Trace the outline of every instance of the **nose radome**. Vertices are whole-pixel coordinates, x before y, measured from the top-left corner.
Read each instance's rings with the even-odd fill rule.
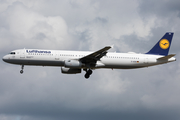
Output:
[[[5,63],[7,59],[7,58],[5,55],[2,59]]]
[[[5,56],[1,59],[4,61],[5,60]]]

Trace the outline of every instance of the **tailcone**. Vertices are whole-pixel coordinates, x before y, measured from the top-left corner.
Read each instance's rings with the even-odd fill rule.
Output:
[[[176,58],[173,57],[167,60],[169,61],[167,62],[171,62],[176,61]]]

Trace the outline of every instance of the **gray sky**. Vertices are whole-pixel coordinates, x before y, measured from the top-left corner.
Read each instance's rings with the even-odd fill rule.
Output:
[[[0,54],[1,58],[12,50],[25,48],[29,48],[75,50],[97,50],[107,45],[116,45],[109,51],[127,52],[131,51],[139,53],[145,53],[150,50],[163,35],[167,32],[175,32],[169,53],[176,53],[177,62],[146,68],[131,70],[115,70],[105,69],[95,70],[89,80],[84,79],[84,72],[76,75],[63,75],[59,67],[49,67],[25,66],[24,75],[19,74],[20,66],[4,63],[1,59],[0,64],[1,68],[0,73],[0,120],[60,120],[90,120],[94,119],[103,120],[120,120],[118,119],[127,120],[179,120],[180,118],[180,57],[179,53],[180,37],[180,0],[98,0],[37,0],[0,0]]]

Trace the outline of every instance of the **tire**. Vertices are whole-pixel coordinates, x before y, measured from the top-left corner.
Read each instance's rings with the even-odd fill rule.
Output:
[[[87,79],[91,76],[90,75],[86,73],[84,77]]]
[[[92,70],[89,69],[87,72],[90,76],[92,74]]]
[[[23,72],[23,70],[20,70],[21,75]]]

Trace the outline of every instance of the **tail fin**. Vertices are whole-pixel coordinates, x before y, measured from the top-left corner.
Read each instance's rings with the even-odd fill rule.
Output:
[[[174,33],[168,32],[158,41],[158,42],[150,51],[145,54],[151,54],[162,55],[167,56],[168,54],[172,39]]]

